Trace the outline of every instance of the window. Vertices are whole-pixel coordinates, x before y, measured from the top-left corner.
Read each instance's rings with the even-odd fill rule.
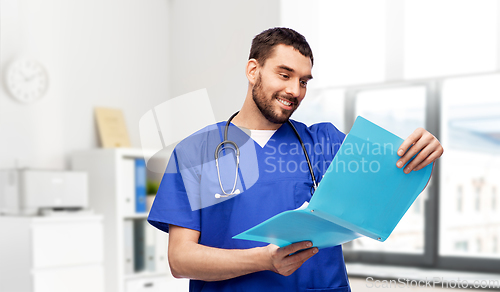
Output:
[[[445,256],[455,256],[462,254],[463,250],[457,250],[452,244],[464,236],[468,238],[482,238],[484,241],[477,240],[475,244],[477,248],[469,249],[465,255],[470,256],[491,256],[500,258],[498,254],[492,255],[486,247],[493,245],[491,234],[500,234],[500,218],[497,212],[489,212],[490,208],[483,208],[485,197],[485,189],[498,188],[500,184],[500,134],[500,75],[479,76],[448,79],[442,83],[442,136],[441,140],[446,152],[441,161],[440,220],[440,241],[439,254]],[[447,207],[451,191],[463,185],[464,198],[470,198],[470,202],[463,202],[465,209],[469,203],[472,213],[464,210],[465,214],[460,214],[453,212]]]
[[[459,185],[457,188],[457,212],[460,213],[463,211],[463,186]]]
[[[344,254],[346,261],[383,264],[393,264],[494,272],[500,272],[500,225],[499,199],[500,175],[500,8],[500,0],[444,0],[440,1],[424,0],[366,0],[344,1],[312,0],[303,8],[298,0],[282,1],[282,25],[298,29],[306,35],[315,54],[314,81],[310,88],[314,110],[297,112],[297,117],[317,121],[341,116],[343,131],[348,131],[358,113],[405,138],[418,125],[422,125],[439,138],[445,149],[445,154],[438,162],[426,192],[420,195],[388,240],[382,244],[362,239],[344,245]],[[332,105],[326,105],[325,96],[332,96]],[[343,106],[343,113],[338,113],[338,106]]]
[[[484,0],[480,1],[466,0],[406,0],[404,10],[404,25],[405,29],[404,40],[405,55],[404,62],[404,78],[420,78],[482,72],[490,72],[496,70],[497,60],[497,24],[498,12],[496,0]]]
[[[422,205],[423,199],[421,197],[417,197],[417,198],[414,203],[413,210],[414,214],[418,215],[422,214]]]
[[[491,205],[492,211],[495,211],[497,208],[497,190],[495,186],[494,186],[490,189],[492,189],[491,194]]]
[[[457,252],[461,252],[466,253],[468,250],[468,242],[466,241],[459,241],[455,243],[455,251]]]
[[[410,86],[393,87],[359,91],[355,96],[355,116],[360,115],[397,135],[403,139],[409,136],[417,127],[425,127],[425,113],[427,90],[425,86],[418,85]],[[407,212],[388,239],[382,244],[371,239],[367,238],[360,238],[354,241],[348,248],[353,251],[375,251],[394,252],[420,254],[424,253],[424,215],[425,211],[420,211],[420,202],[425,201],[427,194],[425,190],[414,203]]]
[[[481,196],[481,187],[476,185],[477,186],[474,186],[475,193],[474,191],[475,199],[475,210],[478,212],[480,212]]]
[[[476,242],[477,248],[476,246],[477,250],[477,253],[481,253],[483,249],[482,246],[482,241],[479,237]]]
[[[321,122],[330,122],[337,127],[340,131],[344,132],[346,131],[344,123],[344,100],[345,90],[312,90],[307,92],[306,96],[299,107],[293,115],[292,118],[302,122],[308,125]]]
[[[341,1],[319,0],[308,1],[305,6],[303,1],[293,0],[282,0],[281,25],[295,29],[306,36],[314,53],[315,64],[313,70],[314,80],[311,84],[311,88],[321,88],[332,86],[366,83],[383,82],[385,75],[385,55],[386,43],[385,39],[386,29],[385,23],[386,9],[386,0],[359,0]]]
[[[315,82],[311,87],[318,88],[376,83],[397,79],[409,80],[414,79],[483,72],[491,72],[497,70],[498,0],[484,0],[480,1],[468,0],[401,0],[397,1],[375,0],[353,0],[347,1],[313,0],[304,5],[300,0],[282,0],[280,4],[281,8],[281,25],[295,29],[307,37],[315,55]],[[399,76],[389,73],[394,67],[398,68]]]

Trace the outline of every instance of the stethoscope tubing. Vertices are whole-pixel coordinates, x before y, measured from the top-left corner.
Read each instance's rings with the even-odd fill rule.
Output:
[[[308,154],[305,148],[305,146],[298,132],[292,123],[291,123],[289,119],[287,122],[291,127],[295,133],[300,143],[304,153],[308,166],[311,176],[313,183],[313,187],[316,192],[317,187],[317,183],[315,177],[313,169],[312,164],[310,161]]]
[[[238,178],[239,160],[240,151],[239,148],[235,142],[228,140],[228,132],[229,126],[232,120],[239,112],[239,111],[230,116],[226,123],[224,131],[224,140],[217,145],[214,155],[216,164],[218,178],[220,187],[224,195],[218,194],[215,195],[216,198],[227,197],[236,194],[241,193],[236,188]],[[223,149],[226,144],[231,145],[236,155],[236,166],[235,181],[232,190],[228,193],[224,190],[220,176],[220,172],[218,160],[220,151]],[[314,173],[312,165],[304,144],[298,132],[293,124],[288,119],[287,123],[291,126],[300,143],[302,148],[308,165],[309,171],[311,175],[314,190],[318,189],[317,188],[317,184]]]

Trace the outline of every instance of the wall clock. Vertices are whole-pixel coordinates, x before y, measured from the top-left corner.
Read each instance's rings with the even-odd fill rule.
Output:
[[[7,88],[11,96],[17,100],[24,103],[31,103],[43,97],[47,91],[49,79],[48,74],[44,67],[37,61],[26,59],[19,59],[10,64],[7,69],[5,76],[6,80],[5,81]]]

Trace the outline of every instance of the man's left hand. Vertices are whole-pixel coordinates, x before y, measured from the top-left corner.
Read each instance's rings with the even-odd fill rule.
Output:
[[[404,172],[408,174],[413,170],[417,171],[423,168],[433,162],[443,154],[444,150],[438,139],[426,130],[422,128],[417,128],[401,145],[398,150],[398,155],[402,157],[397,162],[396,167],[401,168],[405,165]],[[406,164],[417,153],[419,154],[407,165]]]

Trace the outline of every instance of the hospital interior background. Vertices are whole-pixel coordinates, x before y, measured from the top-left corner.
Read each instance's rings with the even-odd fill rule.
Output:
[[[247,87],[244,70],[252,37],[266,28],[277,26],[291,27],[305,35],[314,52],[313,80],[309,83],[306,98],[292,118],[308,124],[328,121],[344,132],[348,132],[356,116],[361,115],[405,139],[416,127],[424,127],[437,136],[445,149],[443,157],[439,159],[428,187],[418,198],[386,242],[382,243],[366,238],[344,244],[345,259],[353,291],[371,290],[367,277],[381,280],[438,278],[451,284],[455,279],[478,279],[497,284],[495,289],[500,290],[500,124],[500,0],[361,0],[339,1],[316,0],[307,2],[292,0],[273,1],[129,0],[122,1],[0,0],[0,72],[4,75],[10,63],[20,58],[32,58],[43,64],[49,75],[49,86],[44,96],[32,103],[22,103],[13,98],[3,82],[0,92],[0,169],[19,168],[61,170],[72,170],[71,158],[74,153],[100,148],[93,112],[95,107],[119,108],[124,114],[132,148],[138,150],[149,145],[141,145],[139,119],[149,110],[171,98],[202,88],[207,88],[216,121],[224,120],[241,107]],[[165,276],[168,281],[147,290],[140,284],[163,273],[117,277],[104,260],[100,264],[97,291],[187,291],[187,281]],[[390,287],[414,291],[451,289],[434,287]],[[16,234],[16,229],[1,230],[0,247],[5,239]],[[0,274],[18,264],[0,259]],[[112,274],[121,284],[106,283]],[[106,258],[106,241],[101,250]],[[30,291],[37,291],[35,280]]]

